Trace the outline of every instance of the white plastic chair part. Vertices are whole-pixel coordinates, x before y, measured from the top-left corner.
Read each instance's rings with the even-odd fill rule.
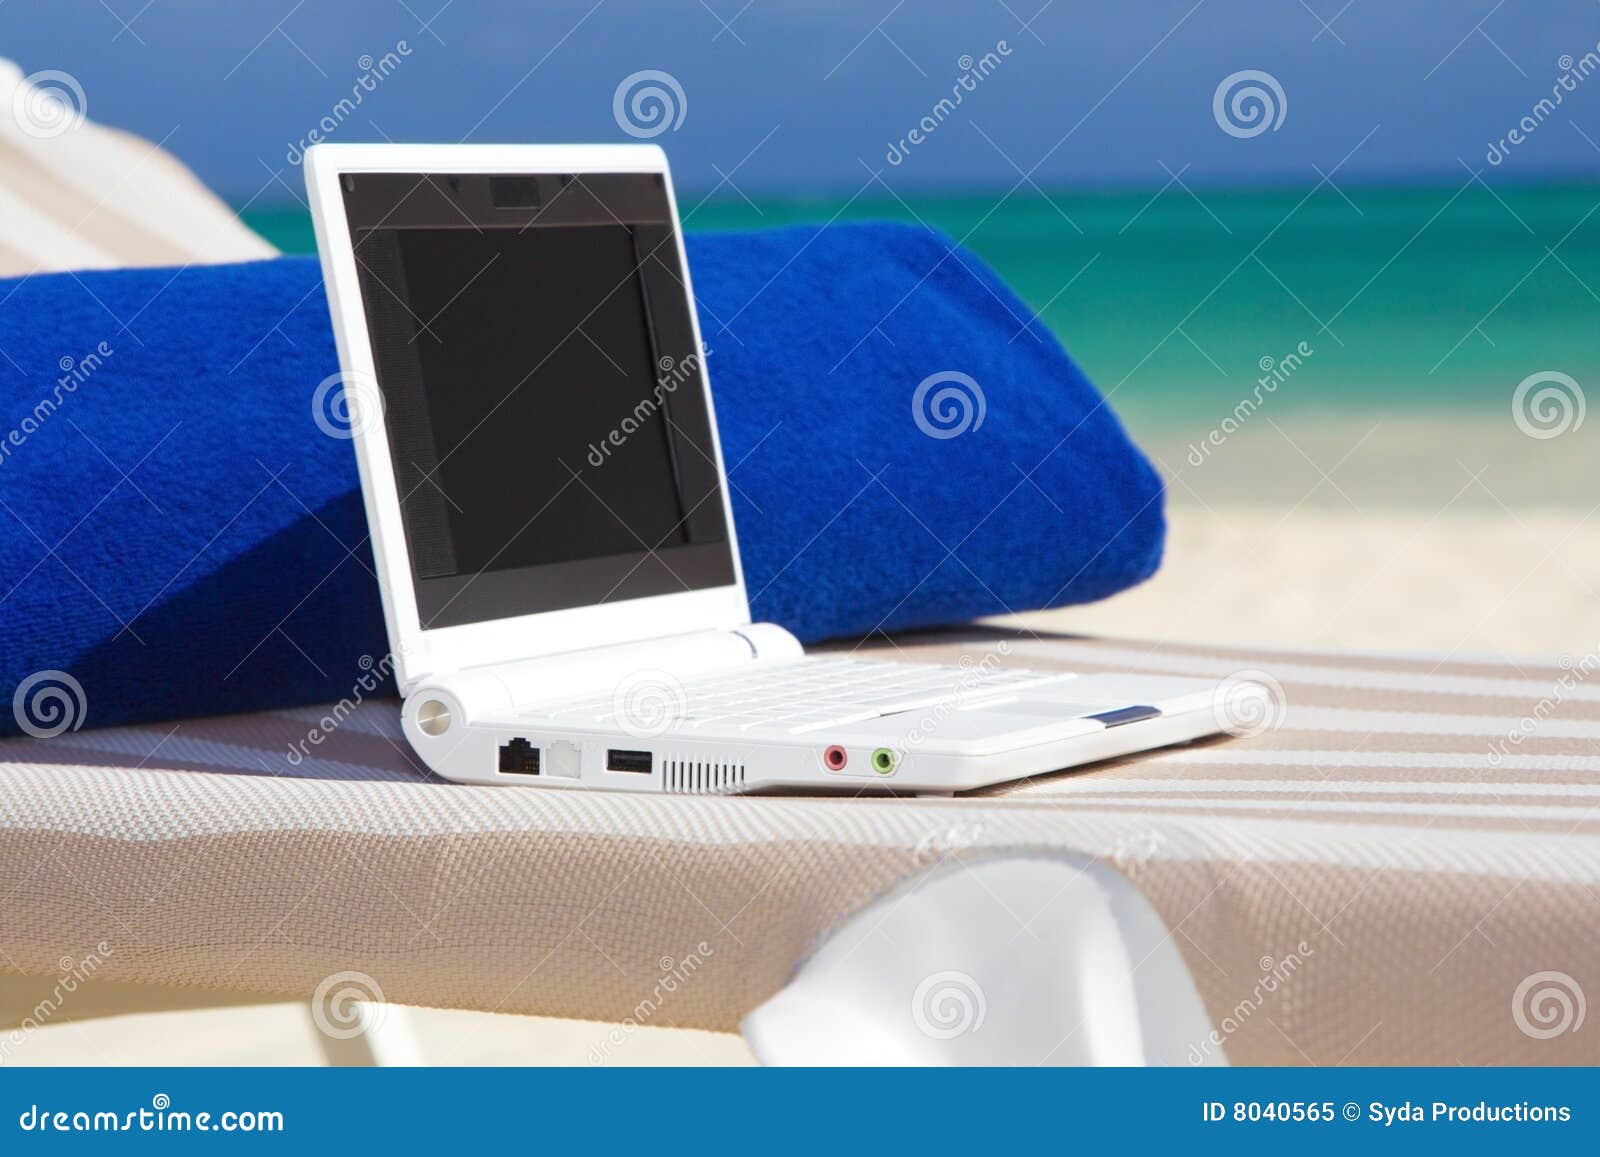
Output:
[[[58,270],[254,260],[278,255],[278,250],[255,232],[162,145],[88,118],[90,98],[75,76],[50,66],[28,73],[11,61],[0,57],[0,149],[7,161],[0,179],[0,236],[6,252],[0,259],[0,275],[8,277]],[[273,172],[266,183],[281,193],[280,176]],[[95,110],[112,106],[94,101]]]
[[[408,1011],[404,1006],[360,1001],[351,1006],[348,1024],[332,1029],[321,1023],[315,1011],[310,1014],[324,1061],[329,1067],[403,1067],[424,1065],[425,1058]]]
[[[780,1065],[1135,1065],[1226,1064],[1220,1050],[1201,1048],[1213,1028],[1170,932],[1138,890],[1122,874],[1088,859],[1039,856],[948,864],[854,915],[801,967],[791,983],[741,1022],[745,1039],[761,1062]]]

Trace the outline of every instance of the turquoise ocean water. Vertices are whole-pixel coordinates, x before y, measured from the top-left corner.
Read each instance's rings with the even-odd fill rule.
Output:
[[[1535,371],[1559,370],[1584,383],[1600,383],[1600,185],[1492,189],[1463,176],[1463,184],[1436,188],[1188,192],[1176,184],[1161,192],[948,196],[910,200],[681,200],[688,229],[728,229],[835,220],[919,220],[959,238],[993,265],[1030,307],[1038,311],[1121,411],[1142,425],[1227,411],[1255,387],[1265,358],[1277,363],[1303,344],[1312,351],[1276,391],[1274,405],[1358,412],[1376,407],[1504,413],[1516,384]],[[313,251],[310,223],[299,207],[245,210],[245,220],[286,251]]]

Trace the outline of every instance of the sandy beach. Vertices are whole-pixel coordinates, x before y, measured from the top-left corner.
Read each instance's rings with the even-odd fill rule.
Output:
[[[1205,507],[1175,503],[1166,564],[1154,580],[1103,603],[1019,616],[1017,620],[1038,630],[1156,639],[1464,656],[1579,655],[1596,650],[1600,633],[1593,615],[1600,597],[1600,547],[1589,512],[1556,506],[1519,511],[1515,522],[1481,509],[1360,512],[1323,508],[1303,509],[1286,521],[1282,509],[1267,506]]]
[[[1508,408],[1504,417],[1420,413],[1370,418],[1312,412],[1283,415],[1262,412],[1196,468],[1188,452],[1202,434],[1189,425],[1129,424],[1168,480],[1169,538],[1165,562],[1155,578],[1106,602],[1021,616],[1034,629],[1274,646],[1500,656],[1586,654],[1600,644],[1600,539],[1592,465],[1600,433],[1585,426],[1545,441],[1527,436],[1513,422]]]

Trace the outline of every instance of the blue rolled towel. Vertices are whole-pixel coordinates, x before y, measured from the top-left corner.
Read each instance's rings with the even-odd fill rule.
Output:
[[[0,689],[14,698],[0,731],[52,731],[50,689],[64,672],[82,691],[71,722],[89,727],[339,700],[370,682],[387,649],[351,446],[330,423],[324,381],[338,370],[317,263],[304,257],[239,264],[50,275],[0,283]],[[806,640],[951,623],[981,615],[1098,600],[1148,577],[1159,564],[1164,531],[1161,482],[1094,388],[1022,302],[971,254],[931,231],[902,226],[838,226],[691,236],[688,245],[754,618],[782,623]]]

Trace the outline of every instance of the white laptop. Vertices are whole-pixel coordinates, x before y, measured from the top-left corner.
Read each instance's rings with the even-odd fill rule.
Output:
[[[474,783],[665,792],[792,790],[955,792],[1193,739],[1223,730],[1216,681],[1018,669],[999,649],[961,668],[806,653],[782,626],[751,622],[710,390],[667,160],[656,146],[317,145],[306,153],[306,175],[408,741],[428,767],[451,780]]]

